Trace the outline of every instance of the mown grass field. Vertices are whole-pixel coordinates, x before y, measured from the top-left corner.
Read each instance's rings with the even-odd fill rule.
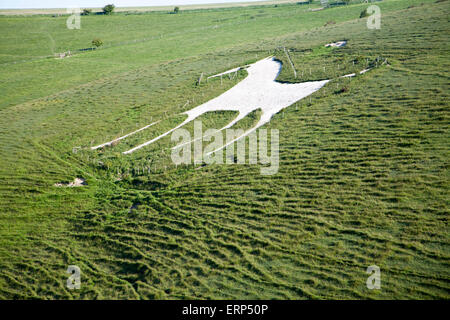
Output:
[[[324,299],[448,299],[450,290],[449,209],[449,1],[386,0],[378,3],[382,14],[381,30],[369,30],[359,15],[369,4],[355,4],[312,12],[320,4],[230,8],[187,11],[177,15],[160,12],[81,17],[81,30],[67,30],[64,16],[0,17],[0,176],[0,298],[93,299]],[[309,98],[302,100],[277,114],[265,128],[280,131],[280,169],[275,176],[261,176],[259,165],[174,166],[170,158],[170,136],[126,157],[120,153],[179,124],[180,113],[221,94],[246,76],[242,70],[236,78],[215,79],[195,85],[201,73],[210,75],[272,55],[284,62],[279,81],[294,82],[336,78]],[[156,121],[162,122],[110,148],[93,152],[89,148]],[[230,112],[203,115],[203,127],[219,128],[235,116]],[[66,289],[67,266],[78,265],[82,270],[81,290]],[[81,52],[64,59],[54,59],[53,53],[86,48],[98,36],[106,45],[95,51]],[[381,290],[368,290],[366,268],[372,264],[381,267]],[[89,185],[78,188],[56,188],[54,183],[71,181],[76,177],[84,177]],[[349,80],[337,77],[370,66],[372,70]],[[326,43],[347,39],[347,46],[339,49],[323,48]],[[248,127],[260,116],[257,112],[235,126]],[[283,50],[287,50],[297,72],[296,78]]]

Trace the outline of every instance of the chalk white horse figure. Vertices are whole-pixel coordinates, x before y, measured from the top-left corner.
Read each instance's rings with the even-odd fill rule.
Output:
[[[185,112],[187,116],[186,120],[177,126],[153,139],[122,153],[129,154],[148,145],[153,143],[204,114],[213,111],[239,111],[238,116],[219,131],[229,128],[249,114],[257,109],[261,109],[261,116],[256,125],[233,140],[229,141],[218,149],[211,152],[213,153],[222,149],[240,139],[248,135],[271,120],[272,116],[285,108],[317,91],[331,80],[313,81],[295,84],[290,84],[275,82],[282,68],[281,63],[271,56],[254,63],[247,67],[248,76],[236,85],[221,95],[205,103]],[[155,122],[131,133],[114,140],[91,148],[96,149],[112,143],[144,129],[156,123]],[[220,76],[234,72],[236,72],[241,68],[236,68],[214,76]],[[355,76],[353,74],[346,76]],[[180,147],[180,144],[174,148]],[[368,70],[363,70],[362,73]]]

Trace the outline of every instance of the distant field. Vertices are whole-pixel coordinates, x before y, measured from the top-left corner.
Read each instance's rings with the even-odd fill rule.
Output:
[[[253,6],[277,5],[301,2],[303,0],[274,0],[272,1],[263,1],[245,2],[223,3],[206,4],[196,5],[177,5],[182,10],[214,9],[217,8],[244,7]],[[38,15],[57,14],[67,14],[67,8],[53,8],[51,9],[0,9],[0,15]],[[139,12],[162,11],[172,11],[175,5],[171,6],[163,6],[141,7],[117,7],[116,12]],[[102,8],[90,8],[95,12],[101,12]]]
[[[320,4],[249,7],[187,11],[182,14],[161,13],[81,17],[81,30],[66,29],[66,17],[38,16],[0,16],[0,26],[0,170],[0,299],[450,299],[449,167],[450,152],[449,111],[450,67],[448,33],[449,1],[419,0],[387,0],[376,3],[382,11],[381,30],[369,30],[360,14],[370,4],[354,4],[310,12]],[[321,90],[276,114],[264,128],[280,131],[280,169],[275,176],[261,176],[259,165],[174,165],[170,158],[170,148],[174,145],[169,136],[130,155],[120,153],[171,128],[182,120],[180,113],[220,95],[247,76],[243,70],[234,78],[212,79],[197,84],[200,75],[208,76],[256,61],[271,54],[284,63],[278,80],[290,83],[334,78]],[[217,129],[236,115],[229,111],[202,115],[203,126]],[[89,147],[114,139],[157,120],[161,122],[111,147],[92,151]],[[65,287],[67,265],[78,265],[82,271],[81,290],[70,290]],[[372,264],[381,267],[381,290],[368,290],[366,268]],[[60,188],[53,185],[70,182],[77,177],[85,178],[88,185],[78,188]],[[248,128],[261,116],[256,111],[234,127]],[[89,47],[92,38],[102,38],[104,46],[92,51],[78,51]],[[324,44],[345,39],[348,45],[339,49],[324,48]],[[369,67],[371,71],[351,79],[338,77]],[[53,54],[73,50],[72,57],[58,59]],[[286,54],[287,51],[298,76],[296,78]]]

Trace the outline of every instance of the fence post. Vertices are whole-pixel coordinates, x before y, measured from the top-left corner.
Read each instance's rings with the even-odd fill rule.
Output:
[[[203,72],[202,72],[198,80],[197,85],[200,85],[203,77]]]
[[[283,47],[285,53],[292,68],[294,73],[295,78],[297,78],[297,73],[293,63],[285,47]]]

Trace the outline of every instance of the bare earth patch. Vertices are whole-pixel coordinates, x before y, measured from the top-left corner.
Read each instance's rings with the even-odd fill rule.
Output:
[[[333,43],[326,44],[325,47],[342,47],[346,45],[347,43],[347,41],[343,40],[345,41],[340,41]]]
[[[59,187],[81,187],[87,185],[86,180],[82,178],[75,178],[74,181],[67,184],[62,183],[58,183],[54,184],[54,186]]]

